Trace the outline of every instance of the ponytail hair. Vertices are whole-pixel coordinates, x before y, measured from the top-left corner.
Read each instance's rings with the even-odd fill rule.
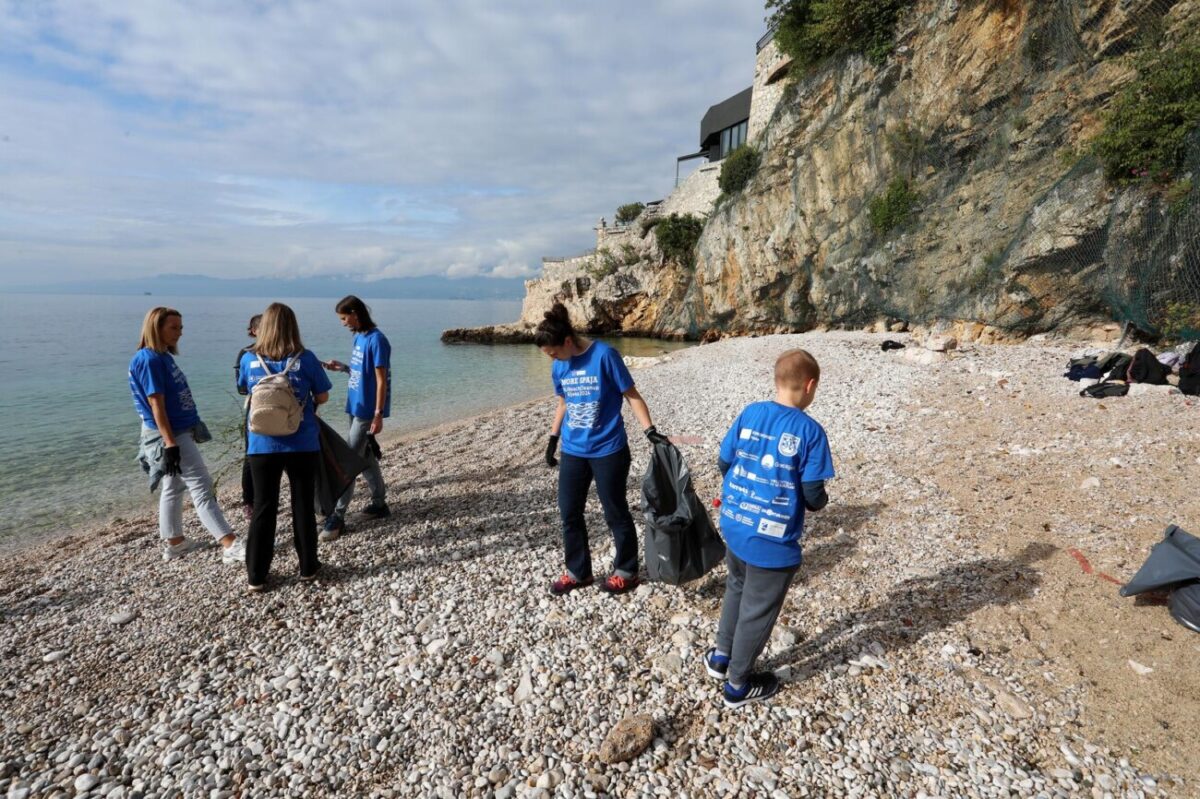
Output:
[[[335,305],[335,312],[339,314],[355,314],[357,319],[357,326],[354,332],[368,332],[376,327],[366,304],[358,297],[354,295],[347,295]]]
[[[543,321],[538,324],[533,336],[534,343],[539,347],[554,346],[561,346],[569,339],[576,339],[576,333],[571,323],[569,313],[565,306],[560,302],[555,302],[549,311],[545,312]]]

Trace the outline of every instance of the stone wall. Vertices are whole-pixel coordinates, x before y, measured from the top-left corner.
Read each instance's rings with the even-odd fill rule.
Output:
[[[711,212],[713,203],[720,194],[718,183],[720,162],[705,164],[690,175],[659,205],[659,216],[667,216],[673,213],[690,214],[707,217]]]
[[[750,113],[746,140],[751,143],[765,128],[776,108],[783,94],[787,66],[791,60],[780,51],[774,38],[757,53]]]

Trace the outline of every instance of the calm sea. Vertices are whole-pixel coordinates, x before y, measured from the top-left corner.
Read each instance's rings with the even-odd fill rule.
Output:
[[[233,366],[238,349],[250,342],[244,333],[248,319],[268,304],[263,298],[151,296],[0,295],[0,549],[71,528],[154,506],[136,459],[139,424],[128,389],[127,366],[138,342],[141,321],[149,308],[161,304],[181,310],[185,327],[177,361],[187,376],[202,417],[216,437],[202,448],[209,466],[221,482],[237,482],[241,443],[237,430],[242,399],[235,392]],[[439,339],[442,329],[509,322],[519,316],[519,301],[369,300],[377,324],[388,336],[393,348],[393,414],[384,432],[411,431],[550,393],[549,362],[533,345],[443,345]],[[348,361],[352,335],[339,325],[331,299],[299,298],[285,301],[296,311],[306,346],[321,358]],[[626,355],[651,355],[680,347],[676,343],[624,338],[616,344]],[[346,378],[335,374],[327,418],[342,428]]]

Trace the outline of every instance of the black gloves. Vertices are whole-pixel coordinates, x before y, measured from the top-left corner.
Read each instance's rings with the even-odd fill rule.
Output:
[[[656,445],[660,444],[669,443],[668,437],[663,435],[657,431],[656,427],[653,425],[645,430],[645,435],[652,445]]]
[[[179,445],[164,448],[163,455],[164,472],[168,475],[177,475],[181,474],[181,455]]]
[[[552,468],[558,466],[558,461],[556,457],[556,453],[558,446],[560,436],[556,434],[550,434],[545,453],[545,460],[548,466]]]

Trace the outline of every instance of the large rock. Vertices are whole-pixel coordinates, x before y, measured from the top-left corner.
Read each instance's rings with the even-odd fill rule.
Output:
[[[609,765],[631,760],[639,755],[649,747],[655,735],[655,726],[651,717],[644,715],[625,717],[610,731],[601,746],[599,753],[600,760]]]

